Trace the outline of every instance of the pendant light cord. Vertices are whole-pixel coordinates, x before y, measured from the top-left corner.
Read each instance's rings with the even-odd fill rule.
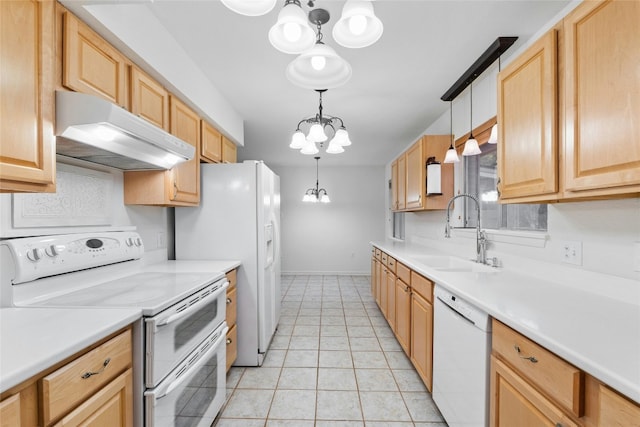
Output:
[[[453,127],[453,123],[452,106],[453,100],[450,101],[450,130],[451,136],[450,149],[454,149],[454,140]]]
[[[472,88],[473,82],[471,82],[470,85],[470,138],[468,139],[473,139],[473,127],[472,123],[473,105],[473,92]]]

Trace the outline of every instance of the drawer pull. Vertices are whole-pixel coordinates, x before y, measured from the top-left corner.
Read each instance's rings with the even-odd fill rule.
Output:
[[[81,378],[83,379],[87,379],[94,375],[97,375],[103,372],[106,368],[109,363],[110,363],[111,359],[109,358],[107,358],[103,363],[103,365],[100,370],[93,372],[89,372],[89,371],[83,374]]]
[[[406,286],[404,290],[405,293],[410,291],[408,290],[410,289],[409,286]]]
[[[226,343],[228,345],[232,344],[233,340],[231,338],[227,338]]]
[[[521,351],[518,345],[514,345],[514,348],[519,355],[520,358],[528,360],[533,363],[537,363],[538,361],[538,359],[536,357],[532,356],[524,356],[520,355]],[[560,427],[562,427],[561,425]]]
[[[231,298],[227,298],[226,301],[227,305],[232,303],[232,299]]]

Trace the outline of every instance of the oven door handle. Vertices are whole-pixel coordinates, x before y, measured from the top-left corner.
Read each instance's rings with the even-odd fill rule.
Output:
[[[228,331],[228,327],[226,325],[224,329],[218,338],[206,352],[206,353],[201,356],[199,360],[195,363],[178,379],[169,384],[165,391],[161,394],[156,397],[156,401],[168,395],[175,389],[181,385],[187,378],[191,377],[192,373],[196,371],[208,360],[209,360],[209,356],[216,352],[222,343],[226,341],[226,336]]]
[[[199,309],[201,306],[200,304],[204,299],[215,298],[219,297],[223,292],[225,292],[229,285],[229,281],[225,279],[225,281],[222,286],[212,293],[206,296],[202,299],[188,308],[180,312],[171,315],[166,318],[159,321],[157,325],[159,327],[168,325],[186,316]]]

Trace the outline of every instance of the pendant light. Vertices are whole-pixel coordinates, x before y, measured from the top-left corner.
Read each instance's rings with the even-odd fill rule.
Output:
[[[347,0],[343,8],[342,15],[338,22],[334,25],[332,33],[334,40],[339,44],[348,48],[359,48],[366,47],[376,42],[381,36],[383,32],[383,25],[379,18],[375,15],[372,3],[371,1],[357,0]]]
[[[470,85],[470,135],[468,140],[466,141],[462,155],[465,156],[477,155],[481,153],[477,140],[474,138],[473,133],[472,111],[473,107],[472,88],[472,82]]]
[[[497,120],[496,122],[492,127],[489,139],[488,138],[488,143],[491,144],[497,144],[498,142],[498,125]],[[499,68],[498,72],[502,71],[501,70],[501,59],[502,58],[498,57],[498,64]]]
[[[304,52],[313,47],[315,39],[315,34],[313,30],[309,25],[305,14],[300,5],[300,0],[286,0],[284,6],[280,12],[276,23],[271,28],[268,34],[270,43],[277,49],[285,53],[292,54],[298,54]]]
[[[302,199],[303,202],[319,203],[330,203],[330,199],[327,192],[324,188],[319,188],[318,169],[318,162],[320,158],[319,156],[313,157],[316,161],[316,183],[315,188],[309,188],[305,193]]]
[[[245,0],[220,0],[224,5],[231,10],[239,14],[246,16],[259,16],[264,15],[271,11],[275,5],[276,0],[253,0],[249,1]]]
[[[288,65],[286,72],[287,78],[294,84],[300,87],[310,89],[326,89],[335,88],[343,85],[351,78],[352,70],[350,64],[337,54],[334,49],[322,42],[323,36],[321,30],[321,26],[329,21],[330,16],[328,11],[321,9],[314,9],[309,14],[309,20],[317,26],[316,44],[310,49],[304,52]]]
[[[454,141],[452,112],[452,101],[448,101],[450,102],[450,129],[451,141],[450,146],[446,153],[445,158],[443,162],[446,163],[459,163],[459,158],[456,150],[454,147]]]

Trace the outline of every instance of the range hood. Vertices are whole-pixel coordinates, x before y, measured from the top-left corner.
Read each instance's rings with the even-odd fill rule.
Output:
[[[172,135],[158,127],[114,104],[96,96],[76,92],[56,91],[56,153],[124,170],[157,170],[170,169],[177,164],[192,159],[195,154],[195,147]]]

